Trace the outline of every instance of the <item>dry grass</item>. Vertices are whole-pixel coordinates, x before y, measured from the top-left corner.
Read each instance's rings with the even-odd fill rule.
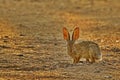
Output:
[[[120,71],[119,73],[120,65],[120,60],[119,62],[120,54],[120,22],[119,24],[120,18],[120,10],[119,0],[95,0],[94,4],[91,3],[90,0],[80,0],[82,1],[74,0],[37,0],[13,0],[9,1],[5,0],[1,0],[0,3],[0,80],[57,80],[120,80]],[[80,39],[85,40],[90,40],[95,42],[99,44],[103,55],[103,61],[99,62],[100,63],[88,64],[84,63],[72,64],[71,58],[67,55],[66,50],[66,45],[63,39],[62,34],[62,27],[67,27],[71,32],[75,26],[80,26]]]

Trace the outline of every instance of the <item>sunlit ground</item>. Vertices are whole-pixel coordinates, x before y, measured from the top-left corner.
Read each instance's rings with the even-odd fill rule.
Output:
[[[120,60],[119,62],[120,56],[120,22],[119,24],[120,18],[120,9],[119,0],[93,0],[95,2],[91,3],[92,0],[44,0],[7,0],[1,0],[0,3],[0,80],[81,80],[120,80]],[[80,36],[79,40],[89,40],[98,43],[100,47],[103,54],[103,60],[100,62],[92,64],[81,63],[75,64],[72,63],[72,60],[67,53],[66,48],[66,44],[63,39],[62,30],[63,27],[67,27],[69,31],[72,31],[77,25],[80,29]]]

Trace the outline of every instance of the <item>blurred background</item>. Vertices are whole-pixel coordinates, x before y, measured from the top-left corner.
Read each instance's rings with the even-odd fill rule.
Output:
[[[61,80],[80,80],[78,79],[87,80],[103,80],[107,79],[112,80],[120,80],[120,72],[119,74],[120,65],[119,61],[120,57],[120,4],[120,0],[0,0],[0,75],[0,80],[29,80],[27,79],[36,80],[54,80],[52,79]],[[71,59],[67,54],[65,41],[63,40],[62,29],[63,27],[67,27],[68,30],[72,32],[72,31],[76,26],[80,28],[80,36],[79,40],[89,40],[98,43],[100,47],[103,54],[103,60],[101,63],[97,63],[92,65],[83,64],[73,65]]]

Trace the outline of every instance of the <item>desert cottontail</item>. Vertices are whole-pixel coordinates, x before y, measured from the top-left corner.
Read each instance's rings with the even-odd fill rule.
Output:
[[[73,32],[71,37],[73,38],[70,38],[70,35],[67,29],[64,27],[63,30],[63,34],[64,38],[67,42],[67,47],[68,53],[73,59],[73,63],[78,63],[81,58],[85,58],[87,62],[89,62],[93,63],[97,60],[100,60],[98,61],[102,60],[102,55],[100,51],[100,49],[98,45],[98,44],[95,43],[91,41],[82,41],[79,43],[75,43],[75,42],[79,37],[79,27],[76,27]]]

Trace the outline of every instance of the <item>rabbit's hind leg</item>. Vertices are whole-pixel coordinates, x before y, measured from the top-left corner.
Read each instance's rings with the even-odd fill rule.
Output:
[[[86,62],[90,63],[88,62],[90,62],[89,58],[86,58]]]
[[[91,63],[95,63],[95,58],[93,57],[91,57]]]
[[[73,61],[73,63],[78,63],[80,59],[80,57],[75,57]]]

